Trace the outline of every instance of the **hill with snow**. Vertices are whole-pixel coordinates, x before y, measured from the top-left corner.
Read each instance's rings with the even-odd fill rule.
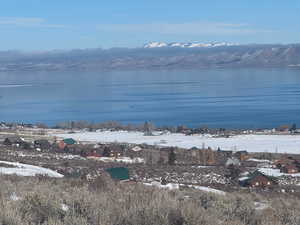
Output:
[[[50,169],[45,168],[37,166],[30,165],[17,162],[0,161],[1,166],[0,167],[0,174],[12,175],[27,176],[31,176],[42,175],[55,178],[60,178],[65,177],[61,174],[57,173],[57,172]]]
[[[150,42],[146,44],[145,43],[144,48],[159,48],[166,47],[185,48],[209,48],[216,47],[233,46],[237,46],[238,44],[223,42],[211,42],[207,43],[195,42],[190,42],[186,43],[178,42],[169,43],[161,42]]]
[[[140,48],[123,48],[101,49],[81,49],[66,51],[53,51],[38,53],[27,53],[15,51],[5,52],[0,52],[0,72],[11,71],[79,71],[128,70],[145,69],[149,70],[154,69],[192,69],[215,68],[247,68],[251,67],[284,68],[290,67],[295,68],[300,68],[300,45],[296,44],[280,45],[281,44],[261,45],[240,45],[223,42],[219,43],[181,43],[177,42],[173,43],[155,42],[151,42]]]

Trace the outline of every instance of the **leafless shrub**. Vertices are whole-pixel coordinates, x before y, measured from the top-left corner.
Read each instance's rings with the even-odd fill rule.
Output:
[[[20,215],[23,221],[27,221],[31,224],[42,224],[46,222],[51,218],[55,218],[57,220],[62,220],[64,216],[64,211],[60,208],[58,204],[55,204],[55,202],[48,199],[43,196],[36,194],[28,194],[22,201],[21,199],[19,210]]]
[[[104,177],[98,178],[89,184],[85,180],[77,179],[14,178],[7,176],[0,176],[0,224],[4,225],[54,225],[99,225],[214,225],[300,225],[300,208],[299,199],[288,197],[284,199],[276,197],[269,202],[270,208],[259,210],[255,209],[254,202],[262,199],[262,195],[240,194],[227,194],[225,197],[193,190],[190,198],[182,198],[186,193],[175,191],[161,190],[136,184],[120,184]]]

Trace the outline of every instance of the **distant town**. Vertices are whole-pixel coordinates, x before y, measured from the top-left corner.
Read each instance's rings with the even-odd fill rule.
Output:
[[[266,191],[270,193],[279,192],[283,193],[300,194],[300,145],[299,152],[284,153],[274,152],[258,152],[235,148],[233,149],[213,148],[204,143],[199,147],[184,148],[176,146],[168,146],[167,140],[154,144],[134,142],[118,141],[118,134],[139,134],[147,140],[162,135],[181,135],[180,137],[186,137],[193,136],[197,138],[207,135],[215,139],[221,138],[228,139],[240,135],[271,135],[294,136],[300,139],[300,131],[295,124],[289,125],[283,125],[273,129],[239,130],[200,128],[190,128],[183,126],[172,128],[156,128],[151,123],[147,122],[139,126],[127,126],[112,122],[97,124],[88,124],[84,122],[73,122],[63,123],[53,128],[49,128],[45,125],[17,124],[2,122],[0,126],[0,173],[13,173],[11,169],[5,170],[8,162],[20,162],[26,165],[32,165],[50,169],[65,177],[80,177],[88,182],[108,173],[114,180],[138,183],[165,188],[185,189],[190,188],[207,188],[211,191],[230,192],[238,190],[242,192],[247,191],[257,192]],[[91,134],[96,134],[100,137],[107,135],[114,135],[115,141],[88,140],[80,138]],[[19,172],[16,167],[15,174]]]

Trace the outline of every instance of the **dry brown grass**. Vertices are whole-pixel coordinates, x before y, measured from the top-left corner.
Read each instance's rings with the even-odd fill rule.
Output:
[[[272,225],[300,225],[300,206],[299,199],[275,198],[270,203],[270,208],[263,210],[255,210],[253,202],[262,197],[249,195],[231,194],[220,196],[199,192],[192,193],[193,198],[184,198],[185,192],[160,190],[139,185],[119,184],[105,178],[96,180],[94,184],[87,184],[83,181],[67,179],[24,178],[9,176],[0,176],[0,225],[33,225],[37,224],[52,225],[146,225]],[[67,205],[68,210],[64,210]]]

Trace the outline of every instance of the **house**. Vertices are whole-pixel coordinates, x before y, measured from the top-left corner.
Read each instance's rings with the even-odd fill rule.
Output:
[[[58,145],[60,149],[64,150],[67,146],[73,145],[77,143],[76,142],[75,140],[71,138],[66,138],[68,139],[64,139],[60,141]]]
[[[183,149],[175,149],[175,154],[176,152],[177,157],[176,157],[179,164],[187,164],[185,165],[191,164],[193,165],[196,164],[209,166],[218,164],[217,163],[217,152],[212,150],[211,148],[205,148],[199,149],[195,147],[193,147],[187,151]]]
[[[14,136],[16,137],[11,137],[5,138],[4,142],[3,140],[3,145],[10,146],[17,146],[17,147],[21,146],[24,142],[20,137]]]
[[[45,139],[41,139],[39,140],[35,140],[34,143],[34,147],[36,148],[45,149],[43,150],[50,149],[51,145],[49,141]]]
[[[97,152],[96,150],[93,151],[86,154],[86,158],[91,159],[97,159],[101,157],[102,156],[98,153]]]
[[[281,126],[277,128],[277,131],[284,133],[289,133],[290,131],[290,126],[288,125],[281,125]]]
[[[258,187],[263,188],[270,187],[277,184],[275,178],[268,176],[258,171],[255,171],[247,177],[246,177],[242,179],[238,179],[240,180],[240,184],[241,186],[252,187]]]
[[[225,165],[229,157],[230,158],[231,158],[233,154],[233,152],[228,150],[223,150],[219,149],[216,151],[217,157],[217,164],[220,165]]]
[[[299,173],[299,169],[296,164],[287,164],[289,165],[285,165],[280,168],[280,172],[285,173],[291,174],[298,173]]]
[[[126,156],[133,158],[139,157],[142,158],[144,154],[143,152],[144,152],[142,148],[140,146],[136,146],[126,151]]]
[[[158,164],[166,164],[168,163],[169,155],[169,148],[165,148],[163,149],[148,149],[144,151],[143,152],[143,156],[142,156],[145,160],[146,164],[151,164],[149,165]]]
[[[248,152],[246,151],[238,151],[234,153],[234,157],[238,158],[240,161],[244,161],[250,158]]]
[[[30,143],[27,142],[22,139],[23,138],[17,137],[10,137],[6,138],[3,142],[3,145],[16,147],[20,148],[18,147],[25,149],[30,149],[31,147]]]
[[[115,168],[109,168],[105,170],[111,177],[111,178],[116,180],[123,181],[129,180],[130,176],[129,177],[129,172],[128,168],[122,167],[117,167]]]
[[[282,158],[278,160],[276,160],[273,164],[274,167],[280,169],[282,168],[280,167],[283,167],[287,165],[296,164],[297,162],[297,160],[292,157],[285,157],[283,158]]]
[[[109,149],[109,157],[117,158],[120,157],[124,156],[125,151],[124,147],[125,148],[124,146],[116,144],[113,145],[110,145],[105,147]]]
[[[295,130],[294,131],[295,134],[300,134],[300,129],[297,129]]]

